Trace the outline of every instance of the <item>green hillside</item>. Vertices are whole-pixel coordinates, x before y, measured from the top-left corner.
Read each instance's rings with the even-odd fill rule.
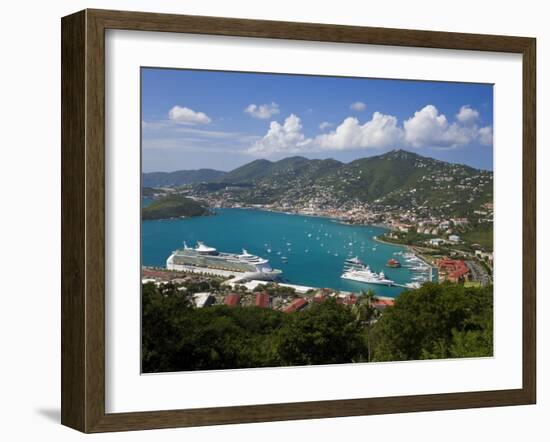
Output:
[[[141,192],[141,196],[144,197],[152,197],[160,193],[161,193],[161,191],[157,189],[149,187],[142,187]]]
[[[493,181],[492,172],[479,170],[463,165],[444,162],[402,150],[398,150],[374,157],[356,160],[339,170],[336,177],[329,177],[339,190],[362,201],[373,203],[383,206],[400,207],[404,209],[421,207],[440,208],[450,215],[466,215],[483,203],[492,201],[493,193]]]
[[[287,182],[288,180],[305,179],[315,180],[330,171],[335,170],[343,164],[333,159],[323,160],[316,159],[312,160],[298,156],[286,158],[275,162],[263,159],[253,161],[242,166],[224,175],[219,181],[224,183],[233,184],[241,184],[246,183],[250,184],[260,182],[272,182],[276,184]]]
[[[182,170],[171,172],[160,172],[142,173],[142,187],[172,187],[195,183],[208,182],[219,179],[225,174],[225,172],[209,169],[200,169],[196,170]]]
[[[417,213],[428,215],[469,216],[483,204],[493,200],[493,174],[489,171],[475,169],[469,166],[444,162],[402,150],[395,150],[381,155],[358,159],[347,164],[331,159],[309,159],[298,156],[290,157],[277,161],[258,159],[210,180],[192,183],[184,187],[196,197],[209,198],[243,204],[278,204],[291,207],[339,207],[343,205],[366,204],[381,210],[405,210],[414,209]]]
[[[267,175],[269,168],[272,164],[272,162],[261,158],[260,160],[256,160],[239,167],[219,178],[218,181],[225,183],[232,183],[236,184],[252,182],[263,178]]]
[[[204,206],[200,203],[192,199],[184,197],[180,195],[170,195],[158,199],[154,201],[148,206],[142,209],[142,220],[148,220],[174,218],[181,217],[192,217],[208,215],[212,213]]]
[[[266,160],[256,160],[228,173],[221,178],[221,183],[243,186],[245,188],[233,189],[234,196],[239,202],[255,204],[284,203],[294,204],[301,201],[317,201],[332,206],[351,201],[404,209],[426,207],[444,210],[449,214],[466,215],[485,202],[492,201],[492,172],[479,170],[463,165],[448,163],[401,150],[395,150],[382,155],[359,159],[347,164],[330,159],[325,160],[291,157],[274,162]]]
[[[359,159],[341,167],[322,179],[321,183],[334,187],[335,190],[357,198],[362,201],[373,201],[395,190],[415,181],[421,175],[422,171],[415,167],[415,158],[412,154],[391,156],[387,154],[382,156]]]

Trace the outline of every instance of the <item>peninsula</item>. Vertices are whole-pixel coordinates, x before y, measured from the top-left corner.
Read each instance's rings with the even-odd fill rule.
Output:
[[[171,194],[154,200],[149,206],[142,208],[142,220],[148,220],[195,217],[211,215],[212,213],[208,208],[198,201],[181,195],[182,194]]]

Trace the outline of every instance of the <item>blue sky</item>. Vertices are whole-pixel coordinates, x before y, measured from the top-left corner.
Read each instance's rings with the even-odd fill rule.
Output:
[[[205,168],[229,170],[258,158],[277,159],[297,155],[313,158],[332,158],[346,162],[359,158],[376,155],[398,148],[447,161],[461,163],[484,169],[493,169],[493,85],[440,82],[331,77],[146,68],[142,68],[142,156],[144,172]]]

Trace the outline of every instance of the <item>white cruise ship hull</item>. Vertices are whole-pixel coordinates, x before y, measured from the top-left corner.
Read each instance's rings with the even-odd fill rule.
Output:
[[[174,262],[174,258],[175,254],[173,254],[166,260],[166,268],[170,270],[197,273],[201,273],[226,277],[232,276],[236,278],[236,280],[260,280],[271,281],[277,279],[282,274],[282,270],[275,269],[260,271],[242,271],[225,269],[213,267],[207,267],[198,265],[186,264],[178,264]]]

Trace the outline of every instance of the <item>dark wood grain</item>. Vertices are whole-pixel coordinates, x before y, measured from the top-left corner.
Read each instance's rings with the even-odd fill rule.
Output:
[[[88,10],[94,18],[101,21],[106,29],[121,29],[166,32],[179,32],[197,34],[222,35],[297,40],[401,46],[484,51],[515,52],[521,53],[530,40],[529,38],[494,35],[459,33],[368,27],[260,20],[150,13],[101,10]]]
[[[85,160],[84,156],[85,150],[85,53],[83,49],[85,40],[85,12],[80,12],[64,18],[62,30],[62,127],[61,188],[62,192],[61,207],[62,257],[61,274],[62,278],[61,315],[62,324],[61,335],[61,352],[62,396],[61,423],[81,430],[85,430],[85,408],[87,403],[85,393],[86,352],[85,339],[85,234]]]
[[[532,38],[523,50],[523,172],[523,324],[523,388],[531,403],[536,403],[536,244],[536,106],[536,41]]]
[[[534,38],[486,35],[251,20],[114,11],[86,10],[62,19],[62,423],[84,432],[114,431],[345,416],[529,404],[536,401],[536,334],[535,311],[536,276],[535,272],[536,214],[536,104],[535,96],[536,48]],[[520,389],[344,400],[112,414],[105,414],[105,133],[104,34],[106,29],[119,29],[332,42],[519,53],[523,55],[523,351],[523,385]]]
[[[87,106],[86,121],[86,263],[86,316],[87,324],[86,331],[87,359],[86,384],[87,390],[86,431],[90,431],[97,426],[105,414],[105,49],[104,28],[100,20],[92,19],[93,15],[86,11],[87,16],[86,29],[86,56],[87,60],[86,79],[86,102]]]
[[[107,414],[92,431],[97,432],[118,431],[213,425],[306,419],[331,418],[349,416],[371,415],[485,407],[493,407],[525,404],[529,403],[521,389],[493,391],[407,396],[343,400],[273,404],[261,405],[178,410]]]

